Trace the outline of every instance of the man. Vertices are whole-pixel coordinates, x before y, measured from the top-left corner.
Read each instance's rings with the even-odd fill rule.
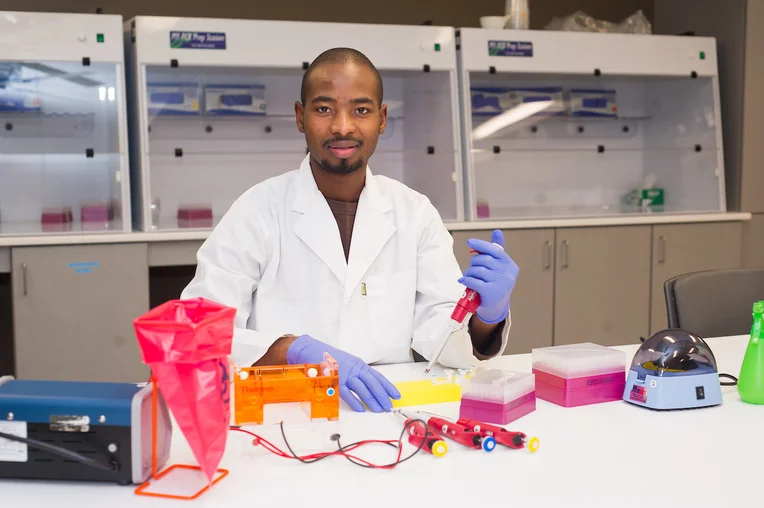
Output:
[[[496,230],[491,243],[474,239],[467,243],[477,252],[463,277],[453,254],[452,239],[429,199],[396,181],[372,174],[367,165],[386,126],[387,106],[383,104],[383,84],[377,69],[363,54],[349,48],[335,48],[322,53],[304,73],[300,100],[295,105],[297,128],[304,134],[309,152],[299,169],[255,185],[237,199],[197,253],[198,271],[181,298],[203,297],[237,309],[231,358],[239,365],[320,363],[326,351],[339,363],[340,397],[356,411],[365,411],[362,402],[373,412],[392,409],[391,399],[401,396],[392,384],[368,364],[412,361],[412,349],[428,360],[435,354],[455,305],[467,286],[477,291],[482,303],[465,328],[453,334],[438,361],[445,366],[463,367],[501,353],[506,345],[509,329],[509,302],[519,268],[503,250],[503,236]]]

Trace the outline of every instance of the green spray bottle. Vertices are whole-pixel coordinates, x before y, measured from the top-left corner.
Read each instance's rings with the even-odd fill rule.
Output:
[[[750,336],[750,340],[742,364],[738,382],[738,391],[741,399],[745,402],[753,404],[764,404],[764,301],[759,301],[753,304],[753,323]]]

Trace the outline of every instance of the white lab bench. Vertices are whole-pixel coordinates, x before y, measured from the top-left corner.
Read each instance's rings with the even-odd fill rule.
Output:
[[[499,447],[491,453],[466,448],[450,440],[447,456],[439,459],[423,452],[392,470],[367,470],[336,456],[309,466],[280,458],[252,445],[252,437],[232,431],[220,466],[231,473],[194,502],[194,506],[213,507],[255,498],[262,505],[304,506],[315,503],[317,496],[331,495],[325,502],[337,507],[356,506],[364,500],[384,498],[402,506],[464,506],[487,507],[512,506],[643,507],[647,498],[660,498],[661,505],[706,507],[747,505],[759,495],[760,458],[764,453],[764,441],[760,436],[763,407],[741,402],[735,387],[722,387],[722,406],[684,411],[657,412],[619,401],[566,409],[538,399],[537,410],[506,427],[540,439],[540,447],[536,453]],[[110,507],[159,508],[174,502],[169,500],[136,496],[131,487],[79,483],[0,480],[4,506],[51,505],[64,498],[72,505],[93,506],[107,502]],[[361,439],[398,439],[404,421],[394,414],[354,413],[343,405],[338,423],[317,422],[311,426],[306,417],[292,407],[266,409],[266,422],[284,418],[288,438],[292,428],[314,429],[313,439],[302,439],[308,449],[336,431],[349,443]],[[709,339],[720,372],[738,374],[747,343],[747,336]],[[424,363],[380,367],[380,371],[394,381],[422,378]],[[169,464],[196,464],[183,436],[175,432]],[[506,356],[490,362],[498,367],[530,373],[531,354]],[[393,461],[395,452],[378,446],[358,453],[377,464]],[[458,403],[424,406],[420,408],[452,419],[458,415]],[[246,426],[268,438],[279,435],[272,426]],[[617,347],[626,352],[629,364],[637,345]],[[273,443],[283,448],[283,440],[274,438]],[[404,457],[413,449],[406,443]]]
[[[666,326],[663,282],[671,276],[696,270],[741,267],[742,226],[751,216],[745,213],[710,213],[702,214],[646,214],[641,216],[508,221],[447,222],[454,238],[454,252],[464,270],[470,261],[465,239],[475,236],[490,238],[491,229],[503,229],[508,250],[522,270],[513,296],[513,327],[507,353],[524,353],[535,347],[589,340],[606,345],[630,342]],[[156,304],[177,296],[193,274],[198,248],[209,233],[205,230],[0,237],[0,349],[0,371],[11,371],[14,356],[16,376],[64,379],[126,380],[144,372],[134,339],[132,320]],[[104,367],[113,363],[126,365],[121,372]]]

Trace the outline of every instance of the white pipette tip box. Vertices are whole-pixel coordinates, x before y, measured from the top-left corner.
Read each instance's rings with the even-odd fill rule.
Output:
[[[505,425],[522,417],[535,410],[536,406],[535,385],[535,374],[521,373],[497,369],[479,369],[463,386],[460,407],[460,418],[475,420],[500,425]]]
[[[626,372],[626,355],[622,351],[592,343],[583,343],[532,349],[533,372],[536,376],[536,393],[539,398],[564,407],[570,407],[621,400],[625,386]]]

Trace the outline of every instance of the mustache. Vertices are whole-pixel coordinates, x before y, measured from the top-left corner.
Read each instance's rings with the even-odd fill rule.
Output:
[[[325,141],[322,146],[328,146],[333,143],[346,141],[344,142],[352,142],[358,144],[358,146],[360,146],[364,143],[360,140],[352,137],[338,137]]]

